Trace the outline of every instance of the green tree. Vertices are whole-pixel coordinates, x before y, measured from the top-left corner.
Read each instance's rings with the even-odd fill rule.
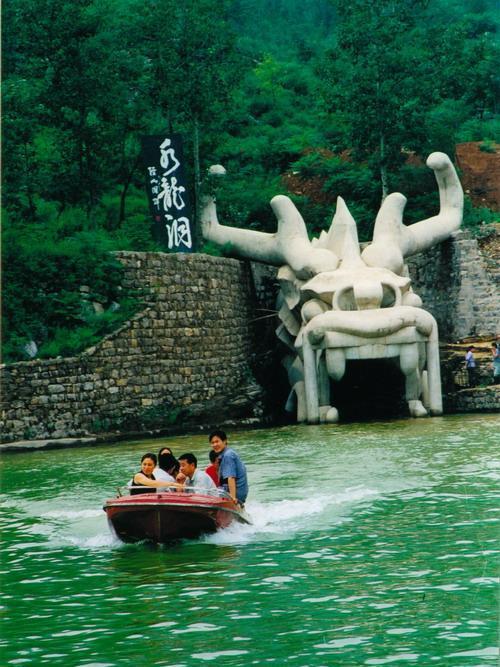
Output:
[[[380,0],[375,3],[368,3],[363,0],[333,0],[339,22],[336,44],[325,60],[323,71],[326,83],[322,91],[329,108],[349,117],[349,143],[358,158],[370,158],[379,172],[383,199],[389,193],[388,164],[401,162],[401,148],[412,148],[421,142],[423,135],[425,111],[431,105],[433,88],[429,49],[422,26],[426,0]]]
[[[181,3],[170,0],[158,0],[147,7],[145,13],[142,2],[140,6],[144,15],[142,25],[144,51],[149,65],[149,75],[150,95],[159,112],[156,121],[158,131],[190,128],[195,192],[195,202],[198,203],[198,190],[201,179],[201,166],[200,147],[203,137],[221,128],[224,122],[223,112],[228,108],[233,90],[239,80],[242,64],[236,46],[235,36],[228,20],[229,1],[225,0],[186,0]]]
[[[7,211],[4,236],[4,334],[18,350],[20,341],[34,339],[56,355],[59,343],[84,326],[81,341],[95,334],[82,310],[81,283],[102,292],[99,282],[109,269],[107,249],[154,250],[140,161],[140,135],[174,131],[183,134],[189,176],[198,190],[204,167],[219,161],[227,167],[228,175],[217,187],[219,209],[223,222],[274,231],[276,223],[268,202],[278,192],[289,194],[288,185],[302,178],[308,187],[296,187],[293,196],[314,234],[329,224],[336,194],[346,198],[366,239],[379,203],[378,182],[409,194],[408,220],[429,215],[427,192],[432,192],[432,211],[435,203],[434,182],[426,169],[403,164],[410,150],[423,154],[438,149],[452,154],[455,140],[494,140],[498,125],[498,20],[495,0],[277,0],[107,0],[9,0],[3,8],[3,205]]]
[[[104,324],[109,325],[109,318],[103,317],[100,322],[95,315],[91,303],[99,302],[105,309],[118,300],[120,293],[119,286],[123,270],[120,264],[107,251],[110,245],[100,233],[78,232],[70,237],[59,237],[57,227],[42,226],[38,223],[20,224],[4,215],[3,226],[2,260],[3,286],[2,323],[4,361],[23,359],[23,346],[33,339],[39,347],[53,338],[59,331],[63,336],[75,329],[87,325],[87,333],[94,334]],[[86,298],[83,297],[82,286],[86,286]]]
[[[121,48],[117,24],[108,6],[83,0],[68,3],[64,0],[13,0],[9,13],[9,40],[15,41],[14,52],[6,61],[6,101],[7,107],[4,149],[8,166],[6,176],[9,197],[13,199],[28,191],[22,180],[29,177],[30,187],[26,196],[36,194],[45,199],[59,202],[60,208],[77,204],[84,206],[89,218],[110,181],[123,176],[123,156],[130,125],[138,115],[131,82],[140,78],[142,63]],[[32,213],[36,206],[29,200],[29,208]]]
[[[356,158],[369,160],[379,172],[383,199],[389,191],[389,171],[402,164],[405,150],[424,151],[439,148],[453,151],[455,133],[470,115],[484,115],[485,111],[494,113],[498,90],[498,52],[494,44],[497,25],[487,1],[449,3],[424,0],[380,0],[370,3],[360,0],[332,0],[337,12],[338,24],[335,47],[327,54],[321,70],[324,80],[323,93],[328,109],[348,121],[348,142]],[[472,4],[481,5],[481,12],[477,13]]]

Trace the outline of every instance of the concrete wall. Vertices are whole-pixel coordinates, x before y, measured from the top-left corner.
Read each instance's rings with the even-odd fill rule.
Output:
[[[253,379],[250,366],[253,346],[251,323],[254,304],[249,266],[239,261],[200,255],[171,255],[156,253],[117,253],[126,268],[124,288],[141,290],[145,308],[132,319],[93,348],[74,358],[23,362],[2,368],[2,440],[67,437],[117,428],[126,423],[141,425],[170,423],[182,409],[191,418],[217,423],[231,416],[241,418],[259,416],[261,412],[261,391]]]

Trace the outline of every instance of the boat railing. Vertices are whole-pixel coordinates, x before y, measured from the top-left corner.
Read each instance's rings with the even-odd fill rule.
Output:
[[[212,488],[205,488],[190,486],[185,487],[157,487],[159,488],[151,487],[150,489],[150,493],[156,493],[161,495],[174,493],[191,494],[197,494],[232,500],[228,492],[223,489],[218,487]],[[132,490],[141,489],[141,493],[147,493],[144,489],[149,487],[126,485],[117,487],[117,493],[118,497],[130,495]]]

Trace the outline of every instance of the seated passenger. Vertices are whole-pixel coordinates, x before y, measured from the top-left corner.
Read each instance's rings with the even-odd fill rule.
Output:
[[[214,482],[216,486],[219,486],[219,459],[218,455],[214,450],[210,450],[209,455],[210,465],[204,471],[211,477]]]
[[[180,471],[177,477],[177,482],[183,484],[185,488],[193,488],[194,487],[202,491],[215,490],[216,487],[211,477],[205,472],[197,469],[197,459],[193,453],[186,453],[179,457]]]
[[[135,474],[130,482],[130,486],[135,487],[144,487],[131,489],[130,494],[135,495],[143,493],[154,493],[157,489],[167,487],[179,488],[181,486],[174,482],[156,480],[156,479],[153,473],[157,463],[156,455],[151,453],[145,453],[141,459],[141,471]]]
[[[156,480],[172,482],[175,482],[175,478],[179,470],[179,464],[176,458],[174,457],[170,448],[166,447],[160,449],[158,457],[158,464],[153,473]]]

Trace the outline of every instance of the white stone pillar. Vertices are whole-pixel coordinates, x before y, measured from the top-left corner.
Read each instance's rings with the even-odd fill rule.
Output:
[[[422,396],[422,400],[424,405],[428,410],[430,407],[429,387],[428,380],[428,374],[426,370],[423,370],[421,374]]]
[[[326,350],[326,364],[329,376],[336,381],[340,381],[345,374],[346,366],[346,355],[344,349],[336,348],[330,348]]]
[[[443,410],[442,401],[440,368],[438,335],[437,324],[434,322],[432,331],[426,346],[427,358],[428,383],[429,397],[429,406],[431,414],[438,415],[442,414]]]
[[[320,349],[318,352],[318,368],[319,406],[330,406],[330,380],[326,366],[325,351]]]
[[[308,423],[319,423],[319,405],[317,379],[316,364],[316,356],[315,352],[312,348],[307,336],[305,334],[303,341],[304,374],[307,411],[307,419]]]
[[[302,423],[307,421],[307,406],[306,399],[305,384],[303,381],[299,381],[294,385],[294,389],[296,394],[297,404],[297,422]]]

